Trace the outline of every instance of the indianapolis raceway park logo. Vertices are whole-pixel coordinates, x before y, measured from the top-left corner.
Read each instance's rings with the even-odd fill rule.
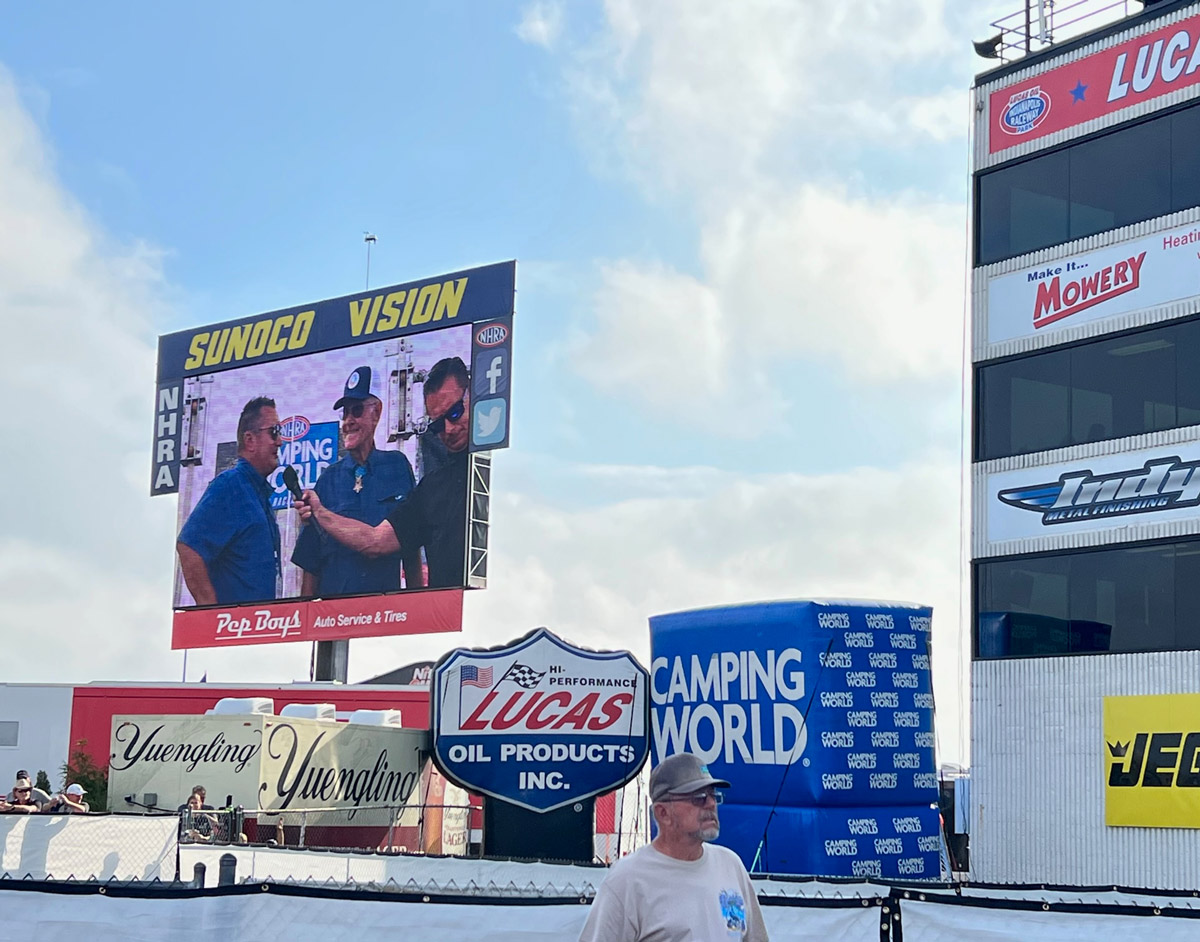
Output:
[[[1051,101],[1049,96],[1039,85],[1013,94],[1000,115],[1000,126],[1003,132],[1012,135],[1022,135],[1030,132],[1042,124],[1050,112]]]
[[[1200,461],[1185,462],[1175,456],[1148,461],[1142,468],[1095,476],[1089,470],[1071,471],[1063,474],[1057,482],[1000,490],[996,495],[1000,501],[1020,509],[1040,513],[1045,526],[1103,517],[1157,512],[1200,504]]]

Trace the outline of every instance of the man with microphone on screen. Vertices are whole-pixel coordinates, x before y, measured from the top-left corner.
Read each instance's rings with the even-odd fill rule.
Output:
[[[276,599],[280,574],[280,532],[270,503],[273,489],[266,479],[277,467],[281,429],[274,399],[262,396],[250,400],[243,408],[237,426],[238,463],[214,478],[178,533],[177,548],[183,578],[197,605],[232,604]]]
[[[315,520],[330,538],[357,552],[378,558],[402,550],[406,554],[424,545],[428,567],[428,586],[435,589],[464,586],[467,494],[468,490],[469,376],[464,362],[456,356],[439,360],[429,372],[424,383],[425,409],[430,421],[424,434],[436,435],[448,451],[447,460],[422,478],[413,491],[388,514],[387,519],[375,526],[338,514],[323,504],[320,493],[307,489],[294,505],[303,521]]]
[[[375,447],[375,433],[382,414],[383,401],[371,392],[372,368],[360,365],[346,380],[342,397],[333,404],[333,410],[342,410],[341,431],[344,456],[321,472],[314,489],[320,503],[335,514],[372,526],[380,525],[413,488],[416,482],[408,457],[398,450],[381,451]],[[336,540],[318,526],[308,525],[301,532],[291,559],[303,572],[300,595],[324,597],[388,592],[400,589],[401,554],[397,552],[376,556],[361,553]],[[406,553],[403,562],[407,586],[422,586],[419,546]]]

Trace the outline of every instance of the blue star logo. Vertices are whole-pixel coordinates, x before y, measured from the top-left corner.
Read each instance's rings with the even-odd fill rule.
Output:
[[[1074,88],[1070,90],[1073,104],[1085,101],[1085,94],[1088,87],[1080,80]]]

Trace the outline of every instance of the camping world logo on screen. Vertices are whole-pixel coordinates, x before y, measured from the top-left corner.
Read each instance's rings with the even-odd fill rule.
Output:
[[[1023,135],[1033,130],[1043,123],[1050,111],[1051,102],[1047,93],[1038,86],[1013,94],[1000,116],[1000,127],[1006,133],[1012,135]]]
[[[1062,474],[1057,482],[1020,487],[999,491],[996,495],[1000,501],[1017,508],[1041,514],[1044,526],[1104,517],[1148,513],[1200,505],[1200,461],[1185,462],[1173,456],[1148,461],[1140,468],[1103,475],[1094,475],[1088,470],[1072,471]]]

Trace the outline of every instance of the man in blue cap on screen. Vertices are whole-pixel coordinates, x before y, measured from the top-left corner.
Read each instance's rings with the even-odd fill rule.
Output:
[[[355,369],[346,380],[343,396],[333,404],[333,410],[342,410],[341,433],[345,455],[322,472],[314,488],[321,503],[340,516],[374,526],[379,525],[416,484],[409,458],[397,450],[381,451],[375,447],[375,433],[382,414],[382,400],[371,393],[372,371],[368,365]],[[369,557],[337,541],[319,527],[309,524],[301,532],[291,559],[303,571],[301,595],[324,597],[385,592],[400,589],[401,551]],[[421,585],[419,547],[403,554],[407,586]]]
[[[729,782],[713,778],[697,756],[682,752],[662,760],[650,775],[651,808],[658,831],[654,841],[615,863],[597,893],[579,942],[729,942],[766,942],[768,937],[754,888],[740,859],[729,849],[710,843],[719,836],[718,805]]]
[[[348,547],[374,557],[401,551],[406,554],[425,548],[429,588],[463,587],[465,578],[466,517],[470,467],[468,445],[470,419],[469,374],[461,357],[444,357],[430,369],[424,380],[424,398],[428,424],[423,434],[436,436],[445,448],[446,460],[425,475],[409,497],[395,506],[384,522],[367,526],[325,505],[324,495],[308,490],[294,504],[304,522],[314,518],[325,533]]]

